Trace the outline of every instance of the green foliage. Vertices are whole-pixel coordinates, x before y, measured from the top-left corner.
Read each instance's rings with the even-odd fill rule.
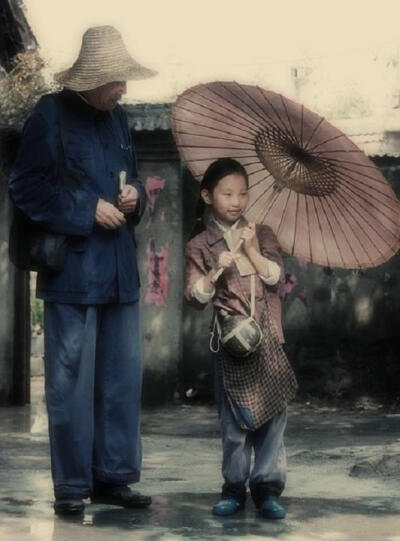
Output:
[[[2,73],[3,77],[0,81],[0,129],[16,126],[22,122],[29,111],[43,94],[50,91],[49,85],[46,83],[42,73],[44,63],[37,51],[28,51],[15,56],[13,69],[8,74]]]
[[[31,321],[32,329],[41,331],[43,328],[43,321],[44,309],[43,300],[35,298],[31,298]]]

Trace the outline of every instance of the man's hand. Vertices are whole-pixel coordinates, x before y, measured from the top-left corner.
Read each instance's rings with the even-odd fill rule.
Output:
[[[95,219],[97,224],[106,229],[116,229],[120,227],[126,221],[123,213],[110,203],[102,199],[99,199],[97,204],[96,211]]]
[[[135,211],[137,207],[139,200],[139,195],[138,190],[134,187],[130,185],[125,185],[121,191],[118,197],[118,209],[125,214],[131,213]]]

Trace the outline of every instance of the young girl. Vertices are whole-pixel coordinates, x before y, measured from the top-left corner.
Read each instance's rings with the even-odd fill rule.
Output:
[[[297,385],[294,375],[281,346],[283,339],[278,286],[283,274],[283,266],[276,237],[269,226],[249,224],[243,216],[249,199],[248,178],[245,168],[232,158],[222,158],[212,163],[205,172],[201,185],[201,200],[204,204],[202,231],[189,241],[186,251],[186,278],[185,297],[195,308],[203,308],[211,300],[217,313],[222,310],[228,313],[249,316],[253,304],[255,318],[264,333],[259,348],[247,357],[239,359],[226,351],[222,345],[214,356],[216,375],[216,395],[220,416],[223,450],[222,474],[224,479],[221,500],[212,507],[214,515],[231,515],[244,507],[246,495],[246,483],[248,479],[252,497],[263,518],[276,519],[285,517],[285,511],[278,499],[283,490],[286,478],[286,460],[283,438],[286,422],[286,404],[294,397]],[[251,470],[251,450],[254,449],[254,464]]]

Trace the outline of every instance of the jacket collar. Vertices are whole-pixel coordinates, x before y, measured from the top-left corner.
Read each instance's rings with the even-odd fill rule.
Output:
[[[207,241],[209,245],[214,245],[219,241],[224,239],[224,231],[219,227],[211,213],[206,219],[206,223],[205,223],[207,234]],[[239,218],[238,228],[245,227],[248,222],[243,216]]]
[[[92,106],[77,92],[64,88],[59,94],[64,103],[69,107],[80,114],[86,115],[90,117],[106,117],[110,115],[110,111],[101,111],[96,109]]]

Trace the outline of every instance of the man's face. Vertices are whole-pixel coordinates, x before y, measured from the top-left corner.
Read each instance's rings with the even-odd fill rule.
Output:
[[[83,93],[92,106],[99,110],[106,111],[110,111],[116,106],[118,102],[126,92],[126,81],[114,81],[106,84],[92,90],[87,91]]]

